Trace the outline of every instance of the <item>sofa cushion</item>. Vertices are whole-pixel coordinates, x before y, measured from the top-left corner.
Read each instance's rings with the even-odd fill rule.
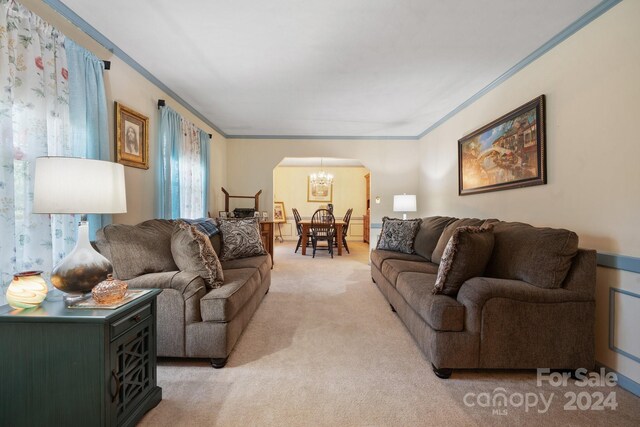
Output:
[[[492,230],[493,225],[479,227],[469,226],[457,227],[445,248],[438,270],[436,282],[433,290],[433,294],[442,294],[455,297],[463,283],[470,278],[482,275],[491,256],[494,244],[494,238]]]
[[[437,244],[432,253],[430,260],[436,264],[440,264],[441,260],[444,250],[450,239],[453,234],[458,227],[467,226],[481,226],[485,221],[485,220],[473,218],[466,218],[462,219],[458,219],[448,224],[444,229],[438,240]]]
[[[436,274],[438,270],[438,265],[428,262],[393,259],[389,259],[383,264],[381,272],[390,283],[395,286],[399,274],[405,272],[419,272],[432,274]]]
[[[433,329],[439,331],[462,331],[464,328],[464,322],[465,310],[464,306],[453,298],[448,296],[439,294],[435,295],[431,293],[436,279],[436,274],[430,274],[411,272],[404,272],[399,275],[396,285],[397,291],[405,300],[410,307]]]
[[[122,280],[127,280],[148,273],[165,272],[178,270],[171,252],[171,237],[173,230],[173,221],[161,219],[152,219],[136,225],[116,224],[108,225],[97,231],[96,245],[101,253],[112,262],[115,277]]]
[[[430,261],[433,252],[443,231],[447,225],[456,220],[457,218],[437,216],[423,218],[419,229],[414,240],[414,249],[416,254],[420,255]]]
[[[196,226],[181,220],[175,223],[171,241],[171,250],[175,263],[181,271],[187,271],[196,273],[202,277],[209,288],[216,288],[222,285],[224,278],[223,270],[217,255],[212,246],[208,236],[199,230]]]
[[[227,270],[243,268],[257,268],[260,272],[263,281],[270,272],[272,265],[271,259],[270,255],[261,255],[259,256],[236,259],[227,261],[221,261],[222,267],[225,271]]]
[[[422,219],[405,220],[383,217],[383,225],[377,245],[376,249],[395,251],[410,254],[414,253],[414,240]]]
[[[177,271],[171,271],[173,272],[150,273],[127,280],[127,284],[130,289],[147,289],[145,288],[171,289],[171,283],[173,279],[179,272]]]
[[[524,281],[536,286],[544,288],[560,288],[571,266],[572,260],[578,250],[578,236],[574,232],[564,229],[540,228],[521,223],[498,222],[494,226],[495,243],[492,256],[486,268],[486,275],[491,277]]]
[[[229,260],[267,254],[262,241],[258,218],[248,218],[244,219],[220,219],[219,228],[222,234],[222,253],[221,260]]]
[[[225,271],[225,280],[223,286],[210,290],[200,301],[202,321],[221,322],[227,322],[233,319],[240,310],[256,291],[259,287],[261,283],[261,278],[258,269],[254,268],[239,268]]]
[[[387,260],[394,259],[399,259],[403,260],[423,262],[427,262],[427,260],[419,255],[411,254],[407,254],[399,252],[389,251],[377,249],[373,249],[371,253],[370,257],[372,264],[376,266],[381,272],[383,263]]]

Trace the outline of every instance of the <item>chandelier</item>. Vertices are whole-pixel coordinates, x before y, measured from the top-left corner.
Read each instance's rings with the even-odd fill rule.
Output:
[[[310,181],[313,186],[331,186],[333,179],[333,174],[327,173],[323,170],[323,160],[321,157],[321,162],[320,171],[317,173],[312,173],[310,176]]]

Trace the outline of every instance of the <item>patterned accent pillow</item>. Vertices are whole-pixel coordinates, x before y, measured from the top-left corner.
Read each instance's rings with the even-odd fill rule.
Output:
[[[219,228],[222,235],[222,253],[221,260],[223,261],[267,254],[262,241],[258,218],[248,218],[244,219],[219,219]]]
[[[210,218],[199,218],[197,219],[181,219],[184,221],[192,225],[196,226],[197,229],[208,237],[211,237],[219,233],[219,229],[218,229],[214,219]]]
[[[489,224],[481,226],[463,226],[456,229],[446,245],[439,267],[433,294],[443,294],[455,297],[463,283],[468,279],[482,275],[490,259],[494,245],[493,225]]]
[[[217,288],[223,285],[224,279],[222,267],[208,237],[195,226],[179,219],[175,224],[171,239],[171,250],[175,263],[181,271],[187,271],[196,273],[202,277],[209,288]]]
[[[410,254],[414,253],[414,240],[420,226],[422,219],[417,219],[405,220],[383,217],[383,221],[382,230],[378,241],[377,248],[378,249],[400,252]]]
[[[458,227],[467,226],[481,226],[485,224],[485,220],[473,218],[465,218],[461,219],[457,219],[447,225],[442,232],[430,257],[432,262],[436,264],[440,264],[445,248],[454,232]]]

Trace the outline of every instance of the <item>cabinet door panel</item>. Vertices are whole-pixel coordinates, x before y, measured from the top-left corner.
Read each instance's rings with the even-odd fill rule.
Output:
[[[112,414],[115,414],[114,420],[120,422],[128,416],[142,401],[155,385],[155,355],[155,344],[152,318],[147,318],[138,325],[116,339],[111,343],[110,366],[109,397],[112,407]]]

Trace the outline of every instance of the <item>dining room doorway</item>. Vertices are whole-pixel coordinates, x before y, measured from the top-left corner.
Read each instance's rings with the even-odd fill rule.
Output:
[[[295,207],[303,220],[310,220],[316,210],[324,208],[332,209],[335,219],[343,219],[348,209],[352,210],[346,237],[347,241],[365,242],[369,225],[370,204],[370,170],[356,159],[309,157],[285,157],[273,170],[274,214],[276,242],[281,235],[282,241],[296,241],[298,237],[293,211]],[[332,179],[328,184],[329,174]]]

